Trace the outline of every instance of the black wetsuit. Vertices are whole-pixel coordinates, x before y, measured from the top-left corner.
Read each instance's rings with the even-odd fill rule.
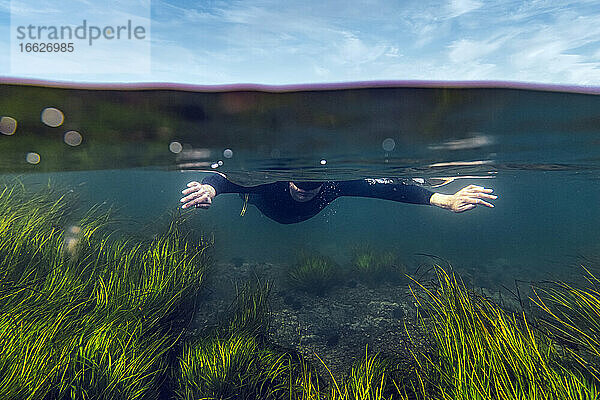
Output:
[[[415,204],[429,204],[430,197],[433,193],[419,186],[407,183],[397,179],[386,178],[376,179],[367,179],[344,181],[329,181],[325,182],[316,196],[308,202],[298,202],[290,196],[289,181],[283,181],[250,187],[241,186],[231,182],[219,174],[212,174],[202,180],[202,184],[208,184],[214,187],[217,195],[225,193],[232,193],[249,194],[248,202],[254,205],[266,216],[282,224],[288,224],[300,222],[309,219],[317,214],[338,197],[347,196],[377,198]]]

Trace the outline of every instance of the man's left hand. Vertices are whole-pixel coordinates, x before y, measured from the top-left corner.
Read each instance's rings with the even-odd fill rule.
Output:
[[[478,205],[482,205],[491,208],[495,206],[486,200],[496,200],[498,196],[491,194],[494,190],[475,185],[470,185],[451,195],[446,195],[438,193],[433,194],[430,199],[430,204],[446,209],[450,210],[456,213],[461,213],[473,209]]]

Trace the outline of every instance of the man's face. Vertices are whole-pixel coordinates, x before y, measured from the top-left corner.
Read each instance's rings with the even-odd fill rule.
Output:
[[[322,186],[322,185],[314,189],[309,190],[305,190],[297,187],[293,182],[289,182],[289,188],[290,194],[295,201],[302,202],[306,202],[312,200],[319,192]]]

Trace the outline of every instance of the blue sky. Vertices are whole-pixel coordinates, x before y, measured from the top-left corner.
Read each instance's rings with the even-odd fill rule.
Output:
[[[10,63],[1,63],[1,76],[91,82],[175,82],[207,85],[238,83],[283,84],[380,80],[491,80],[600,86],[600,6],[597,1],[517,1],[447,0],[443,1],[413,0],[315,0],[293,1],[268,0],[226,1],[151,0],[151,70],[127,73],[75,73],[66,68],[61,72],[41,74],[25,74],[10,70]],[[0,0],[0,53],[10,54],[10,0]],[[41,9],[52,3],[39,0],[19,0]],[[119,62],[119,54],[114,54],[114,61]],[[71,0],[79,4],[87,0]]]

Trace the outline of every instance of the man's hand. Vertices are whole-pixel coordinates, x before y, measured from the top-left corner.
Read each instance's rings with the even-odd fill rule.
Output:
[[[183,209],[188,208],[194,206],[197,208],[202,208],[206,209],[212,204],[212,200],[216,195],[216,191],[211,185],[203,184],[193,181],[187,184],[188,188],[182,191],[182,194],[186,196],[179,201],[184,204],[182,206]]]
[[[474,185],[470,185],[451,195],[446,195],[438,193],[433,194],[430,199],[430,204],[459,213],[473,209],[478,205],[481,205],[492,208],[495,206],[483,199],[495,200],[497,196],[491,194],[494,190]]]

